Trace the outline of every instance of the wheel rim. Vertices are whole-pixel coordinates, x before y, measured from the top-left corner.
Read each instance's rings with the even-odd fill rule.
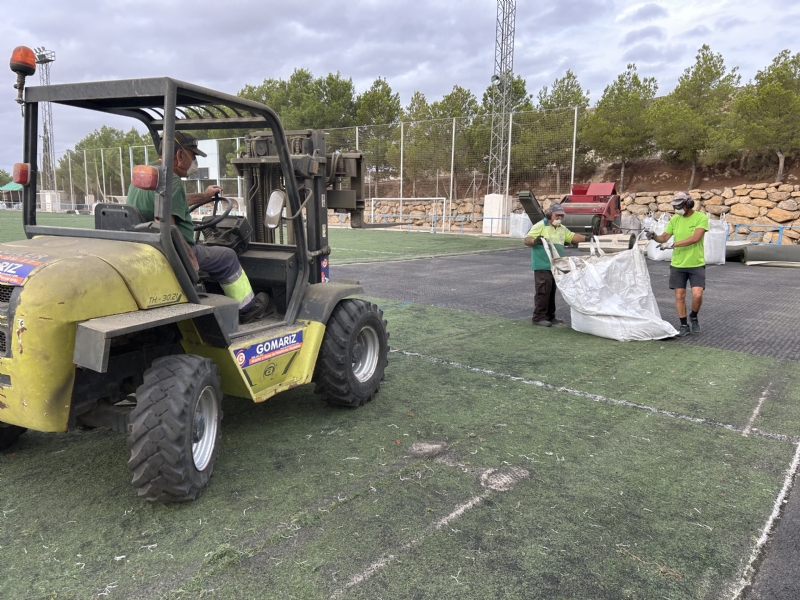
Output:
[[[367,381],[374,375],[378,362],[380,350],[380,344],[378,334],[374,328],[370,326],[365,326],[358,334],[352,349],[351,354],[352,371],[357,380],[363,383]]]
[[[195,407],[192,429],[192,452],[194,465],[198,471],[202,471],[209,465],[214,449],[217,435],[218,421],[218,409],[215,390],[210,386],[206,386],[201,393]]]

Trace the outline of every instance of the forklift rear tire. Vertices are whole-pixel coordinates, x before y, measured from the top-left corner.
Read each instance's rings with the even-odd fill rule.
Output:
[[[132,454],[127,466],[134,472],[132,483],[139,495],[154,503],[182,502],[196,500],[208,485],[217,458],[222,418],[220,380],[212,360],[193,355],[174,355],[156,359],[144,374],[144,383],[136,391],[137,404],[130,415],[130,429],[127,445]]]
[[[26,428],[8,424],[0,423],[0,451],[7,449],[26,431]]]
[[[355,408],[369,402],[379,390],[387,362],[388,350],[388,334],[382,312],[373,304],[363,300],[345,299],[338,304],[329,318],[318,358],[315,372],[316,392],[324,397],[329,404]]]

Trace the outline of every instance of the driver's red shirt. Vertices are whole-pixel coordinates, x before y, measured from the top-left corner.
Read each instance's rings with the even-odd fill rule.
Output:
[[[182,179],[173,173],[172,214],[175,219],[175,224],[188,243],[194,244],[194,231],[187,200],[185,187]],[[145,222],[154,221],[155,191],[140,190],[131,184],[129,188],[126,203],[135,206],[141,214]]]

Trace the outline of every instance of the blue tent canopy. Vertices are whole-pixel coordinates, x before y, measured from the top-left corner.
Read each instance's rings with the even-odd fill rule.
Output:
[[[24,187],[20,184],[14,183],[13,181],[1,186],[0,187],[0,191],[21,191]]]

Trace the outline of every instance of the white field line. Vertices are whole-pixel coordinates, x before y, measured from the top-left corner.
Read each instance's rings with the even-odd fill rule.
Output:
[[[782,489],[773,506],[773,510],[768,519],[758,540],[754,546],[748,563],[744,571],[738,587],[730,600],[736,600],[740,599],[745,588],[751,586],[753,576],[755,572],[753,565],[758,558],[771,533],[780,514],[782,506],[791,487],[793,478],[794,478],[800,466],[800,443],[798,443],[792,464],[787,472]]]
[[[423,541],[430,535],[434,533],[452,521],[458,518],[481,502],[489,493],[479,496],[475,496],[468,501],[457,506],[452,512],[435,523],[417,539],[409,541],[402,546],[400,551],[404,553],[408,552]],[[369,565],[367,568],[350,578],[343,588],[335,591],[330,597],[331,600],[335,600],[341,597],[345,591],[366,580],[379,571],[388,564],[397,559],[397,556],[390,554]]]
[[[597,402],[607,403],[642,410],[680,420],[722,428],[739,433],[744,433],[743,429],[731,425],[718,422],[707,419],[694,417],[675,412],[626,401],[605,397],[600,395],[517,376],[510,375],[429,356],[414,352],[392,349],[391,352],[411,357],[418,358],[431,362],[482,374],[535,386],[584,398]],[[752,433],[759,436],[782,441],[793,442],[797,441],[787,435],[765,432],[753,428]]]
[[[767,395],[772,384],[770,382],[765,389],[762,394],[757,405],[752,414],[747,424],[742,433],[743,436],[747,437],[751,431],[753,425],[760,412],[761,408],[767,397]]]
[[[372,250],[353,248],[347,248],[337,247],[335,251],[345,251],[360,252],[376,254],[387,254],[394,255],[407,254],[403,252],[384,251]]]

